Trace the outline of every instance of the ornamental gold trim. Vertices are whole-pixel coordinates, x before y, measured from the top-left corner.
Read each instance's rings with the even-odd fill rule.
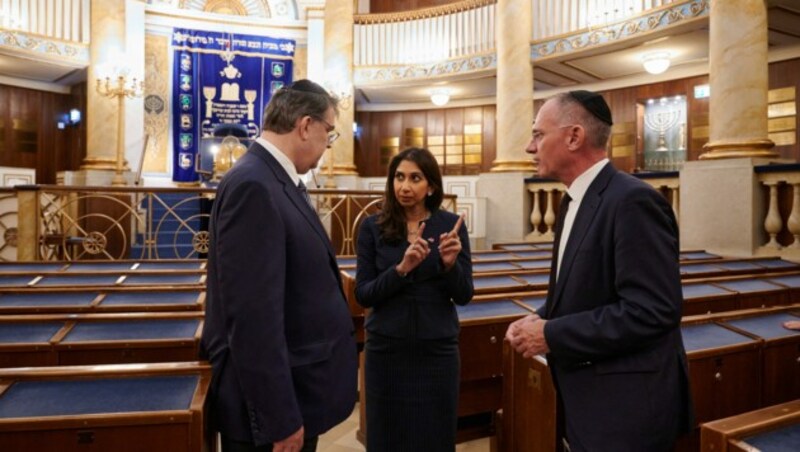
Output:
[[[680,24],[684,24],[707,17],[710,12],[710,5],[708,0],[690,0],[679,3],[673,3],[645,11],[635,16],[617,21],[598,28],[586,28],[537,40],[531,40],[531,57],[533,61],[541,61],[573,52],[617,43],[628,38],[645,36],[657,31],[662,31]]]
[[[467,0],[459,2],[438,6],[418,9],[410,11],[388,13],[353,15],[355,25],[365,25],[409,21],[443,16],[488,6],[496,3],[496,0]]]
[[[354,70],[353,80],[359,85],[391,81],[410,80],[433,79],[455,75],[472,74],[496,69],[497,63],[497,55],[492,51],[464,57],[451,59],[440,62],[434,62],[426,64],[369,66],[357,66]]]

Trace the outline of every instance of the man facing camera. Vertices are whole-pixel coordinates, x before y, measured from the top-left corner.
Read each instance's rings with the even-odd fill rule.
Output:
[[[301,79],[275,93],[266,110],[262,134],[223,179],[218,188],[210,222],[211,243],[208,258],[208,297],[200,355],[208,358],[214,368],[208,403],[214,428],[221,433],[223,451],[315,451],[319,435],[349,417],[355,404],[357,359],[353,325],[343,291],[333,248],[311,204],[300,176],[316,166],[327,147],[339,136],[334,129],[338,102],[316,83]]]
[[[677,437],[694,426],[686,358],[679,327],[681,316],[682,292],[680,280],[678,227],[672,209],[660,193],[632,176],[617,171],[606,158],[606,146],[611,131],[612,119],[609,107],[599,94],[586,91],[573,91],[552,97],[540,109],[532,128],[532,138],[526,151],[532,155],[542,177],[557,179],[567,186],[556,226],[553,256],[546,304],[534,314],[512,323],[505,336],[514,349],[526,357],[546,353],[564,417],[566,439],[571,451],[671,451]]]

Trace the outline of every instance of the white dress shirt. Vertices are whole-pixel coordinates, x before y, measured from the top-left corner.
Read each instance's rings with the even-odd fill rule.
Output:
[[[558,246],[558,257],[556,279],[557,282],[560,273],[560,269],[567,242],[577,213],[580,207],[582,200],[591,184],[605,165],[609,162],[609,158],[604,158],[596,163],[575,179],[571,185],[566,190],[571,198],[559,241]]]

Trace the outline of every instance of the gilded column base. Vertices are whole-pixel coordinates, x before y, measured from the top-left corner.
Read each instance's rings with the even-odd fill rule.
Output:
[[[112,157],[86,157],[80,167],[81,170],[109,170],[116,171],[116,158]],[[124,171],[128,171],[130,170],[126,162],[125,161]]]
[[[358,175],[357,169],[355,165],[349,164],[344,165],[338,164],[334,164],[333,175]]]
[[[538,169],[531,160],[495,160],[490,171],[491,172],[536,172]]]
[[[710,142],[702,146],[705,152],[699,156],[699,159],[715,159],[738,158],[746,158],[750,157],[757,158],[772,158],[780,156],[776,151],[772,150],[774,146],[774,141],[767,139],[759,140],[739,142]]]

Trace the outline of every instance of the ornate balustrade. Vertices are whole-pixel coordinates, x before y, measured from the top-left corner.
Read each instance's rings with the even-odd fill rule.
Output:
[[[90,22],[90,8],[91,0],[0,0],[0,51],[30,58],[42,59],[82,67],[89,64]]]
[[[532,231],[525,236],[526,241],[535,242],[552,242],[554,238],[554,227],[557,216],[558,207],[566,188],[562,183],[547,179],[535,178],[526,179],[526,189],[531,195],[532,202],[531,203],[532,209],[529,217]]]
[[[532,0],[533,23],[532,40],[536,41],[573,33],[580,30],[597,30],[608,27],[629,18],[666,5],[679,2],[677,0]]]
[[[762,198],[766,207],[763,220],[763,228],[766,239],[758,251],[761,254],[777,254],[797,257],[800,253],[800,164],[788,164],[786,165],[770,165],[760,166],[755,168],[757,179],[762,188]]]
[[[55,186],[51,185],[31,185],[8,189],[0,189],[0,260],[18,260],[22,261],[49,260],[187,259],[204,257],[209,245],[208,222],[215,191],[211,189],[170,189]],[[354,254],[358,228],[362,220],[378,210],[384,192],[336,190],[309,190],[338,254]],[[442,208],[456,212],[456,196],[446,195]]]
[[[558,207],[566,189],[562,183],[547,179],[537,178],[528,178],[526,182],[526,189],[531,195],[531,212],[529,216],[532,231],[526,235],[525,240],[531,242],[551,242],[554,238],[554,227],[558,212]],[[679,216],[679,183],[678,172],[672,173],[648,173],[635,175],[661,193],[670,203],[677,219]]]

